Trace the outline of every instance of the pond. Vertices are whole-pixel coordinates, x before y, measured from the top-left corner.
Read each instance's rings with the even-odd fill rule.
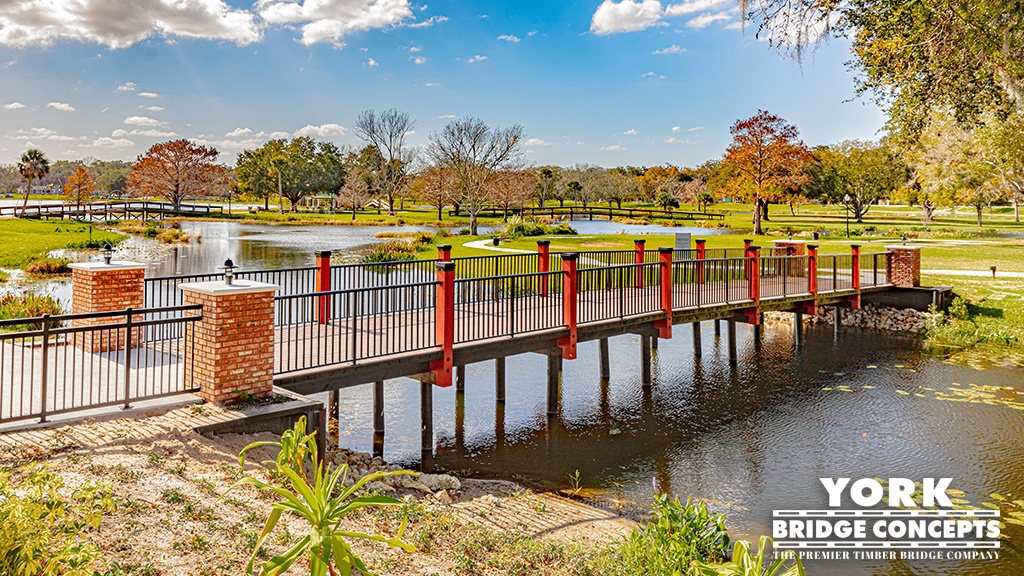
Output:
[[[705,322],[703,358],[694,361],[689,327],[676,327],[673,340],[661,341],[655,363],[655,386],[647,393],[641,387],[639,343],[635,336],[622,336],[611,339],[611,382],[600,382],[596,342],[582,344],[578,360],[564,362],[562,413],[554,422],[546,417],[546,360],[533,354],[508,358],[508,399],[503,409],[495,405],[493,363],[468,366],[466,393],[458,410],[455,389],[434,389],[436,467],[472,476],[513,478],[537,490],[569,488],[569,475],[578,471],[585,494],[597,504],[636,511],[647,507],[653,495],[652,481],[667,493],[707,500],[712,509],[726,514],[733,537],[752,539],[771,532],[772,510],[826,508],[827,496],[818,477],[883,478],[948,477],[974,506],[990,500],[991,492],[1020,499],[1024,481],[1021,441],[1024,436],[1024,413],[1010,404],[942,401],[949,389],[979,390],[971,385],[1013,388],[996,394],[1018,399],[1024,394],[1024,371],[1016,367],[983,371],[946,363],[921,351],[915,340],[877,332],[850,329],[836,342],[830,329],[807,329],[805,349],[795,351],[788,325],[771,325],[758,344],[749,330],[739,327],[739,363],[730,365],[725,348],[725,331],[716,339],[711,322]],[[999,561],[811,561],[809,574],[1003,574],[1024,572],[1024,528],[1007,524]],[[419,463],[419,384],[403,378],[385,383],[385,459],[412,465]],[[362,451],[372,450],[371,386],[364,386],[341,391],[340,444]]]

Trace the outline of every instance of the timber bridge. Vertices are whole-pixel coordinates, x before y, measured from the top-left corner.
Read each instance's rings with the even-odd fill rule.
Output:
[[[480,211],[476,216],[481,216],[501,218],[510,215],[528,216],[533,217],[544,216],[552,218],[568,216],[570,220],[587,218],[592,221],[595,217],[612,219],[617,218],[670,220],[675,221],[725,221],[725,214],[718,212],[698,212],[662,209],[602,206],[591,205],[585,206],[553,206],[549,205],[544,207],[511,207],[504,209],[497,207],[489,207]],[[458,216],[462,211],[455,209],[449,211],[449,215]]]
[[[74,220],[102,223],[115,220],[161,220],[169,216],[207,216],[226,213],[223,206],[192,204],[180,204],[176,207],[173,203],[152,201],[115,201],[111,202],[92,202],[77,204],[58,203],[30,205],[24,208],[20,206],[0,206],[0,216],[11,216],[43,219]]]
[[[439,246],[437,259],[381,263],[331,265],[329,252],[317,252],[315,267],[236,272],[228,262],[223,272],[200,275],[145,278],[142,264],[106,261],[75,264],[73,314],[0,321],[0,339],[0,423],[34,418],[43,421],[50,415],[191,392],[216,403],[237,399],[239,394],[269,394],[272,386],[303,394],[337,391],[343,387],[374,384],[374,430],[383,442],[384,380],[409,376],[421,381],[422,440],[425,455],[433,449],[432,387],[456,385],[462,391],[466,364],[495,360],[497,402],[506,398],[505,358],[521,353],[540,353],[548,357],[547,413],[559,413],[562,361],[575,359],[579,343],[599,340],[603,375],[608,373],[608,337],[624,334],[639,334],[643,386],[651,386],[651,351],[659,338],[672,338],[675,326],[693,324],[694,355],[700,355],[701,321],[726,321],[730,361],[736,361],[736,322],[760,326],[763,311],[793,312],[796,343],[802,345],[802,316],[825,306],[858,308],[864,294],[912,284],[921,267],[918,247],[889,246],[887,252],[862,255],[856,245],[846,254],[819,254],[815,246],[780,240],[764,255],[759,247],[711,249],[698,239],[695,248],[647,250],[643,240],[636,240],[634,249],[553,253],[543,239],[534,253],[452,258],[450,246]]]

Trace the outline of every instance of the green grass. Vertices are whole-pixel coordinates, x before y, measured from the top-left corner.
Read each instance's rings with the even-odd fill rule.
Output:
[[[954,292],[965,301],[966,307],[951,307],[950,313],[941,321],[932,323],[927,332],[927,342],[950,350],[954,359],[973,361],[980,357],[1020,364],[1024,363],[1024,285],[1021,279],[998,279],[958,276],[932,276],[924,275],[921,284],[930,285],[946,284],[954,286]]]
[[[0,254],[0,267],[9,268],[18,268],[24,266],[33,258],[53,250],[66,248],[70,245],[90,240],[89,225],[75,222],[26,219],[1,219],[0,224],[0,245],[4,246]],[[125,239],[125,235],[94,228],[91,235],[92,240],[115,243]]]

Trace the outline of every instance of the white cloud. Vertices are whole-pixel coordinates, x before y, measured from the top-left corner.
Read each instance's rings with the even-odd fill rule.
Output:
[[[282,131],[275,131],[267,134],[266,133],[266,137],[270,139],[286,139],[291,136],[288,132]]]
[[[554,143],[543,140],[539,138],[529,138],[524,143],[525,146],[550,146]]]
[[[439,83],[429,82],[428,82],[423,85],[426,87],[436,87],[441,85]]]
[[[472,63],[489,60],[488,59],[488,57],[484,55],[480,55],[478,54],[473,57],[469,58],[468,63]]]
[[[611,145],[603,146],[599,149],[602,151],[625,151],[628,149],[623,146],[618,144],[614,144],[616,145]]]
[[[638,134],[638,131],[636,129],[632,128],[624,132],[624,135],[634,135]]]
[[[421,48],[416,46],[412,47],[410,47],[409,50],[410,53],[417,53],[421,51]]]
[[[379,63],[373,58],[371,57],[366,61],[367,66],[372,67],[379,67]]]
[[[160,97],[158,93],[150,92],[139,92],[137,95],[141,97],[153,99],[158,98]]]
[[[250,135],[254,132],[249,128],[242,128],[240,127],[224,135],[229,138],[235,138]]]
[[[34,45],[49,46],[59,40],[95,43],[114,49],[126,47],[153,36],[168,38],[172,36],[233,41],[238,44],[247,44],[261,39],[261,33],[253,14],[247,11],[235,9],[222,0],[134,0],[127,2],[93,1],[61,2],[50,0],[22,0],[0,3],[0,45],[23,47]]]
[[[669,137],[664,140],[664,142],[672,144],[678,144],[693,145],[696,143],[687,139],[681,140],[674,137]]]
[[[444,16],[433,16],[428,19],[424,21],[414,23],[407,26],[413,28],[423,28],[432,26],[437,23],[442,23],[448,21],[448,17]]]
[[[25,108],[25,105],[19,102],[15,101],[13,102],[3,105],[4,108],[10,110]]]
[[[18,130],[14,139],[19,140],[28,140],[33,139],[59,141],[72,141],[76,138],[69,136],[61,135],[50,129],[46,128],[40,128],[36,127],[28,130]]]
[[[144,110],[156,112],[160,112],[165,110],[165,108],[160,106],[150,106],[143,105],[139,106],[139,108]]]
[[[126,136],[140,136],[156,138],[167,138],[177,136],[179,135],[177,133],[169,131],[163,131],[152,129],[141,130],[135,129],[128,131],[121,129],[117,129],[112,132],[111,136],[115,138],[120,138]]]
[[[703,14],[692,19],[686,22],[686,27],[697,29],[702,29],[716,22],[728,21],[732,19],[732,17],[729,13],[724,12]]]
[[[591,31],[599,35],[643,30],[657,24],[662,16],[662,4],[657,0],[624,0],[617,2],[610,0],[604,0],[592,16]]]
[[[420,65],[425,63],[429,60],[426,57],[418,56],[414,57],[411,57],[411,58],[415,64]]]
[[[651,78],[664,79],[667,77],[663,75],[660,75],[652,71],[648,71],[648,72],[643,73],[642,72],[641,77],[646,78]]]
[[[67,112],[75,112],[76,110],[73,106],[67,103],[61,102],[48,102],[47,107],[53,108],[60,111]]]
[[[327,42],[343,46],[343,37],[353,32],[384,28],[398,24],[413,16],[409,0],[258,0],[255,5],[256,10],[264,21],[270,24],[291,25],[298,25],[301,31],[301,44],[308,45]]]
[[[164,121],[160,121],[146,116],[130,116],[125,118],[124,124],[137,126],[160,127],[164,127],[168,126],[168,123]]]
[[[674,44],[662,49],[655,50],[651,53],[654,55],[664,55],[685,53],[686,49]]]
[[[327,123],[317,126],[311,125],[307,125],[294,132],[295,137],[307,136],[312,137],[324,137],[341,136],[346,133],[346,129],[339,124],[331,123]]]
[[[135,145],[134,141],[122,138],[101,137],[96,139],[89,145],[82,145],[86,146],[98,148],[127,148]]]
[[[512,43],[518,43],[522,40],[520,38],[514,35],[503,34],[498,36],[498,40],[501,40]]]
[[[118,86],[116,90],[123,92],[134,92],[138,86],[133,82],[127,82]]]
[[[681,128],[680,126],[675,126],[671,127],[671,132],[675,133],[679,132]]]
[[[456,115],[450,114],[443,114],[437,117],[439,119],[452,119],[456,118]]]
[[[665,15],[670,17],[690,14],[704,11],[734,2],[734,0],[688,0],[676,4],[668,5],[665,9]]]
[[[689,129],[688,127],[687,132],[694,132],[699,131],[704,129],[704,127],[702,126],[695,126],[690,128]]]

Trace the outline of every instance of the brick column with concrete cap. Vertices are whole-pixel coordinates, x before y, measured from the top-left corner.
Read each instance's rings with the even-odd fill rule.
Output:
[[[144,307],[144,284],[145,264],[126,261],[90,262],[70,264],[73,288],[72,303],[72,314],[115,311],[131,308],[138,309]],[[75,345],[93,353],[124,349],[125,344],[124,329],[108,333],[86,333],[75,335]],[[89,326],[122,323],[126,320],[122,315],[109,317],[77,320],[72,322],[73,326]],[[133,339],[133,348],[140,340],[137,333]],[[141,316],[137,316],[132,320],[142,320]]]
[[[886,268],[888,281],[896,287],[920,287],[921,271],[921,248],[917,246],[894,245],[885,247],[890,256]]]
[[[274,294],[280,288],[276,285],[246,280],[234,279],[230,286],[223,281],[179,284],[186,305],[202,305],[202,320],[186,324],[185,337],[191,347],[192,355],[185,359],[184,380],[199,389],[199,396],[209,402],[223,404],[238,400],[242,393],[263,397],[271,395],[274,370]]]
[[[786,239],[787,240],[773,240],[773,256],[806,256],[806,242]],[[806,266],[804,261],[794,259],[788,262],[787,269],[787,275],[793,277],[802,277],[806,276]]]

